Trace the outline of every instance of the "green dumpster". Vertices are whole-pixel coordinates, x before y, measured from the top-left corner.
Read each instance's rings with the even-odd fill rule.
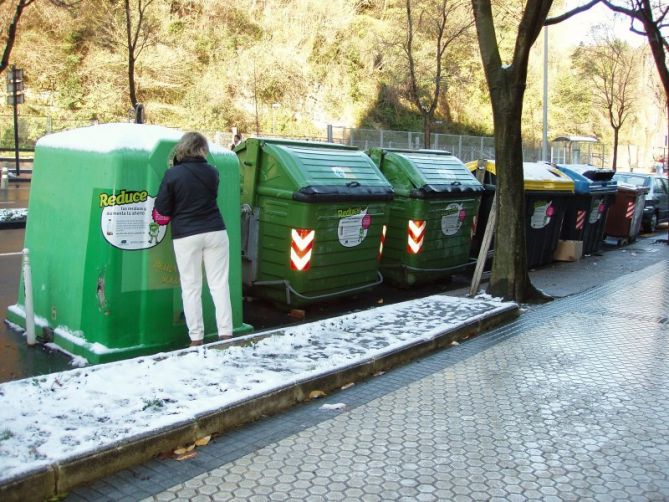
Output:
[[[59,347],[94,364],[187,346],[188,336],[182,309],[179,278],[174,257],[169,226],[160,226],[152,220],[153,204],[172,149],[183,133],[163,127],[133,124],[104,124],[45,136],[36,145],[25,246],[30,251],[33,297],[37,336],[53,340]],[[226,148],[212,146],[209,161],[220,171],[219,205],[226,223],[230,241],[230,285],[235,335],[251,330],[242,320],[239,206],[239,170],[237,157]],[[213,303],[205,284],[203,298],[206,339],[217,339]],[[21,283],[17,304],[9,308],[8,319],[25,327],[24,289]]]
[[[390,282],[403,287],[439,279],[452,274],[471,264],[470,248],[480,201],[484,188],[468,170],[462,162],[448,152],[431,150],[403,150],[374,148],[368,153],[393,186],[395,197],[390,206],[390,218],[381,265],[384,278]]]
[[[373,287],[383,281],[379,269],[382,240],[388,220],[388,203],[393,197],[393,189],[369,157],[355,148],[332,144],[253,138],[241,143],[236,150],[242,170],[243,283],[252,293],[282,305],[299,306],[330,298],[344,296]]]

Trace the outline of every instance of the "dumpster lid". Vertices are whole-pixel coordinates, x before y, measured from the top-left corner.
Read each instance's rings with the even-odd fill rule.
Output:
[[[649,175],[638,173],[624,173],[616,172],[613,178],[618,181],[619,186],[623,184],[632,185],[638,187],[645,187],[650,188],[651,184],[651,176]]]
[[[620,182],[619,180],[617,187],[619,191],[626,191],[633,192],[638,195],[641,194],[646,194],[650,191],[650,187],[639,186],[632,183]]]
[[[556,166],[574,180],[575,186],[575,192],[581,194],[586,194],[594,192],[603,193],[603,192],[612,193],[616,191],[617,187],[617,181],[612,178],[615,173],[612,169],[597,168],[589,164],[560,164]]]
[[[382,151],[382,158],[394,162],[404,170],[415,189],[411,191],[410,196],[418,198],[433,197],[438,197],[448,194],[470,192],[482,192],[484,187],[467,169],[460,159],[454,156],[449,151],[428,150],[383,149],[377,149]]]
[[[574,182],[571,178],[551,164],[544,162],[524,162],[523,165],[525,183],[525,189],[533,191],[553,191],[574,192]]]
[[[260,142],[262,150],[283,166],[288,176],[293,180],[295,188],[293,199],[308,202],[375,199],[390,200],[393,196],[393,191],[391,186],[371,159],[361,151],[353,147],[326,143],[315,143],[272,139],[257,138],[246,140]]]
[[[551,164],[544,162],[523,162],[524,180],[524,186],[525,190],[540,191],[553,191],[574,192],[574,183],[572,179]],[[484,166],[485,170],[491,174],[496,175],[495,160],[484,159],[470,162],[466,164],[467,168],[474,173],[479,166]]]
[[[133,150],[153,152],[160,142],[166,141],[175,142],[180,140],[184,133],[180,130],[154,125],[123,123],[108,123],[73,129],[47,135],[37,140],[37,147],[41,147],[99,153],[106,153],[123,150]],[[209,148],[212,153],[231,153],[226,147],[209,142]]]

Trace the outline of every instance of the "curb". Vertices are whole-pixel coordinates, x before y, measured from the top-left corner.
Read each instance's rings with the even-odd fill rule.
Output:
[[[26,226],[26,220],[20,220],[16,221],[0,222],[0,230],[7,229],[14,229],[25,228]]]
[[[236,403],[221,409],[196,415],[194,419],[171,425],[163,429],[155,430],[92,453],[88,453],[38,468],[5,481],[0,487],[0,500],[9,501],[41,500],[59,496],[80,485],[147,461],[162,453],[170,452],[180,446],[193,443],[197,439],[210,434],[220,434],[272,414],[278,413],[308,399],[310,392],[317,390],[325,392],[336,390],[349,383],[356,382],[448,346],[451,342],[466,339],[514,319],[519,315],[519,308],[516,304],[505,306],[490,314],[482,314],[456,327],[446,329],[429,339],[418,340],[411,344],[395,349],[391,349],[380,356],[367,358],[323,374],[301,380]],[[270,336],[265,332],[255,337],[248,338],[240,343],[252,343],[255,339]],[[220,349],[225,349],[230,344],[223,344]]]

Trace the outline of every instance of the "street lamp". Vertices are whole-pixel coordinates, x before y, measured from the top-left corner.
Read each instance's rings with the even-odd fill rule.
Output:
[[[19,145],[18,120],[18,104],[24,103],[24,82],[23,69],[19,69],[12,65],[7,75],[7,104],[13,105],[14,125],[14,136],[16,171],[16,175],[20,176]]]

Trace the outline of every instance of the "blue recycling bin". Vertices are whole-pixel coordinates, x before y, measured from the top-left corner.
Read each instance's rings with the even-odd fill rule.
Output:
[[[614,200],[617,189],[617,181],[612,179],[614,174],[614,170],[597,168],[588,164],[565,164],[556,166],[574,180],[575,194],[567,208],[560,236],[561,240],[583,241],[583,256],[598,252],[604,237],[607,215],[609,208]]]

